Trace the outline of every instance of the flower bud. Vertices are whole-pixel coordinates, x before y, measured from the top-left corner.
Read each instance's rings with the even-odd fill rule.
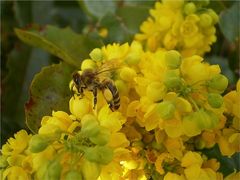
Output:
[[[184,7],[184,12],[187,16],[188,15],[195,13],[196,9],[196,5],[192,2],[188,2],[190,3],[186,3]]]
[[[37,134],[33,136],[32,137],[29,143],[29,147],[31,152],[36,153],[40,152],[47,148],[48,144],[49,146],[50,141],[47,135]]]
[[[103,127],[101,127],[100,131],[96,136],[92,136],[89,138],[91,142],[95,143],[94,144],[102,146],[107,144],[110,138],[110,133],[108,129]]]
[[[81,172],[84,180],[93,180],[98,179],[99,175],[100,175],[101,169],[100,165],[96,164],[98,163],[91,162],[85,159],[84,158],[81,164]]]
[[[95,61],[102,61],[103,59],[103,54],[101,50],[102,49],[96,48],[92,50],[89,55],[90,55],[91,59]]]
[[[93,60],[89,59],[87,59],[83,61],[81,65],[81,70],[90,69],[95,69],[96,68],[96,64]]]
[[[215,24],[219,21],[219,18],[215,11],[211,10],[213,9],[208,9],[208,13],[211,17],[214,25]]]
[[[56,160],[51,161],[49,165],[48,166],[47,170],[48,174],[48,178],[52,180],[59,180],[61,175],[61,172],[62,168],[59,160],[56,159]]]
[[[156,141],[152,141],[152,143],[151,144],[153,149],[160,150],[163,148],[163,144],[161,143],[157,143]]]
[[[182,84],[181,78],[174,72],[172,71],[168,71],[166,74],[164,81],[165,86],[169,89],[178,88],[176,89],[180,88],[180,87]]]
[[[75,170],[73,170],[69,171],[66,175],[65,180],[82,180],[82,176],[81,173]]]
[[[222,93],[227,88],[228,84],[228,80],[224,75],[220,74],[216,74],[216,75],[212,77],[212,79],[207,82],[207,86],[208,86],[210,92]]]
[[[108,35],[108,29],[106,28],[102,28],[98,30],[99,37],[100,35],[102,38],[106,38]]]
[[[200,0],[202,1],[197,1],[198,4],[202,6],[207,6],[209,4],[209,0]]]
[[[0,166],[1,170],[2,168],[6,168],[8,166],[7,157],[2,155],[0,157]]]
[[[135,52],[131,52],[133,53],[129,53],[125,59],[125,62],[130,65],[134,65],[139,63],[140,59],[140,57],[139,53]]]
[[[190,137],[196,136],[197,135],[201,133],[201,129],[198,125],[196,121],[197,121],[198,115],[197,116],[196,112],[193,112],[186,116],[185,115],[182,122],[183,126],[183,130],[184,134]]]
[[[133,78],[137,75],[134,69],[127,67],[125,67],[121,69],[120,74],[121,79],[128,82],[133,80]]]
[[[174,50],[169,50],[171,51],[166,52],[165,57],[165,61],[166,63],[168,68],[171,69],[175,69],[179,68],[179,67],[181,63],[181,56],[179,52]]]
[[[105,165],[112,161],[113,155],[113,150],[110,148],[106,146],[96,146],[94,147],[90,147],[86,149],[84,156],[86,159],[92,162],[95,162],[99,164],[103,164]]]
[[[221,107],[223,103],[223,99],[222,96],[216,93],[209,93],[208,96],[208,103],[209,103],[211,107],[216,108],[220,108]]]
[[[200,17],[200,22],[199,22],[201,27],[208,27],[212,25],[212,17],[209,15],[205,13],[203,14],[201,14]]]
[[[203,140],[199,138],[200,139],[198,139],[194,141],[195,145],[195,147],[199,150],[204,149],[206,145],[204,141]]]
[[[115,84],[119,92],[123,94],[127,94],[128,90],[127,84],[122,80],[117,80],[116,79]]]
[[[81,133],[87,137],[92,137],[98,135],[98,134],[100,131],[100,126],[98,122],[96,117],[94,115],[88,114],[84,116],[81,121],[82,122],[82,126]]]
[[[166,88],[165,87],[162,83],[158,82],[153,82],[147,86],[147,89],[146,94],[148,98],[154,102],[156,102],[162,99],[166,92]]]
[[[79,119],[80,119],[91,110],[90,102],[87,99],[83,98],[81,99],[77,97],[72,97],[69,102],[69,104],[70,112],[74,115]]]
[[[158,111],[161,118],[164,119],[164,120],[173,118],[175,110],[175,106],[169,101],[166,101],[159,103],[156,108],[157,108]]]
[[[195,113],[196,117],[195,120],[196,118],[196,123],[199,125],[197,126],[203,130],[206,129],[210,129],[216,127],[216,126],[219,121],[218,117],[213,113],[210,111],[206,111],[201,109],[201,110]]]

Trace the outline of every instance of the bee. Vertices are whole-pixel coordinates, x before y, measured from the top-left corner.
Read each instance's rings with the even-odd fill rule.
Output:
[[[107,67],[108,68],[104,67],[97,69],[87,69],[83,70],[81,74],[78,72],[74,72],[72,76],[73,80],[73,84],[71,88],[72,93],[74,94],[73,88],[75,87],[77,91],[77,95],[81,97],[85,96],[84,95],[84,91],[87,90],[92,92],[93,94],[94,99],[93,100],[94,104],[93,109],[95,109],[97,102],[97,96],[98,90],[102,91],[103,95],[105,99],[109,105],[109,108],[113,111],[117,110],[120,106],[120,98],[118,90],[112,79],[109,77],[109,72],[111,72],[117,69],[119,69],[111,66]],[[110,100],[105,97],[104,92],[105,90],[109,90],[111,93],[112,97]]]

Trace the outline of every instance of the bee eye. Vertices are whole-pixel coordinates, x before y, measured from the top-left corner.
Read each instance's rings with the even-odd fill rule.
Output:
[[[73,74],[73,80],[75,84],[80,84],[80,78],[78,74]]]

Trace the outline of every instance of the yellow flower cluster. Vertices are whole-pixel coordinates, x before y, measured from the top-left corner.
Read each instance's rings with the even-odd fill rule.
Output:
[[[99,91],[97,95],[97,104],[94,109],[93,93],[85,89],[82,96],[77,96],[77,88],[73,81],[70,82],[70,89],[74,86],[75,95],[70,99],[69,104],[70,115],[61,111],[52,112],[52,116],[43,116],[38,134],[29,136],[25,131],[20,131],[3,146],[1,159],[2,173],[3,179],[16,179],[16,174],[24,179],[90,179],[149,179],[150,177],[167,179],[223,179],[223,175],[218,171],[220,164],[214,159],[209,159],[195,149],[209,148],[218,144],[223,155],[230,155],[240,151],[239,144],[239,121],[240,117],[238,109],[240,80],[237,85],[237,90],[221,96],[228,84],[227,78],[220,73],[219,65],[211,65],[205,62],[202,57],[196,55],[184,58],[178,51],[160,49],[155,52],[144,51],[141,44],[134,40],[130,45],[126,44],[114,44],[94,49],[90,54],[90,58],[83,61],[79,74],[90,69],[97,72],[102,72],[97,75],[99,82],[110,79],[117,88],[120,98],[120,108],[113,112],[109,107],[107,99],[113,98],[111,92]],[[228,122],[227,114],[232,117],[232,121]]]
[[[155,8],[150,10],[150,16],[147,20],[143,22],[140,28],[141,32],[135,36],[135,39],[144,43],[149,50],[155,52],[157,49],[162,48],[169,50],[173,49],[177,50],[185,57],[195,55],[203,55],[211,50],[210,45],[216,41],[216,37],[215,34],[216,30],[214,26],[218,21],[218,17],[216,13],[211,9],[207,9],[206,7],[202,7],[207,4],[200,4],[201,1],[173,0],[163,0],[162,2],[158,2],[155,4]]]
[[[77,74],[83,79],[73,80],[69,83],[70,90],[74,93],[69,102],[69,108],[70,114],[60,111],[53,111],[51,116],[44,116],[41,121],[41,127],[36,135],[28,135],[26,131],[20,131],[3,146],[1,152],[0,165],[2,178],[11,180],[20,179],[64,179],[109,180],[134,179],[145,180],[149,179],[180,180],[223,180],[223,174],[219,171],[220,163],[215,159],[209,159],[200,151],[204,148],[211,148],[217,144],[222,155],[229,156],[240,151],[240,121],[239,109],[240,105],[240,80],[237,84],[237,89],[222,96],[228,85],[228,79],[222,74],[219,66],[207,63],[200,55],[210,50],[211,43],[215,41],[215,30],[214,25],[217,21],[217,15],[211,10],[201,9],[200,5],[196,6],[193,2],[180,0],[176,1],[165,0],[161,3],[157,2],[155,9],[151,10],[152,17],[142,24],[141,29],[144,33],[136,35],[136,40],[130,44],[126,43],[121,45],[116,43],[93,49],[88,59],[83,60],[81,67]],[[233,172],[226,179],[233,179],[239,176],[239,172]],[[100,86],[106,81],[110,82],[110,86]],[[97,94],[94,98],[93,88],[97,88]],[[95,75],[90,77],[85,72],[90,72]],[[112,109],[113,104],[118,108]],[[146,45],[142,41],[147,41]],[[84,85],[79,87],[84,81]]]

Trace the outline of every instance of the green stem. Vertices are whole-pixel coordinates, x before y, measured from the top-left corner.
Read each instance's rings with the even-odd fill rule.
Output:
[[[192,97],[189,96],[188,98],[189,100],[193,105],[198,112],[200,110],[196,103],[192,98]]]

